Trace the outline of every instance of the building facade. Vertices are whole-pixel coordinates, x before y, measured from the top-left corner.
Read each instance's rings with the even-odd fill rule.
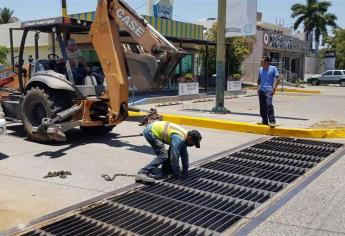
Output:
[[[195,24],[151,16],[144,15],[143,18],[176,46],[184,49],[187,53],[176,70],[176,77],[183,75],[193,76],[197,75],[199,57],[198,52],[198,45],[196,42],[204,42],[204,33],[203,35],[204,27],[201,25]],[[10,49],[10,43],[9,28],[20,28],[21,22],[17,22],[15,23],[0,25],[0,44]],[[52,45],[52,39],[50,35],[41,33],[39,39],[39,44],[40,58],[46,58],[51,51]],[[34,58],[35,53],[34,46],[35,37],[34,33],[29,33],[27,38],[26,47],[24,51],[25,64],[29,61],[29,58]],[[90,42],[84,39],[78,40],[82,44],[80,48],[82,53],[86,60],[98,60],[95,52],[91,47],[86,45]],[[95,12],[85,12],[87,13],[73,14],[70,17],[83,20],[93,21],[95,16]],[[22,36],[22,31],[14,31],[14,55],[18,56],[20,43]],[[172,81],[172,83],[169,83],[170,87],[177,87],[176,81]],[[7,54],[7,64],[11,63],[10,53]],[[57,55],[60,50],[56,48]],[[79,36],[73,36],[77,38]]]
[[[261,59],[266,56],[270,57],[271,63],[279,69],[280,73],[284,74],[284,78],[289,82],[294,82],[301,79],[303,80],[305,71],[305,58],[309,51],[309,43],[298,38],[282,32],[282,31],[266,29],[261,28],[257,31],[256,38],[256,43],[254,47],[253,52],[243,63],[243,81],[255,83],[257,79],[257,74],[258,70],[261,65]]]

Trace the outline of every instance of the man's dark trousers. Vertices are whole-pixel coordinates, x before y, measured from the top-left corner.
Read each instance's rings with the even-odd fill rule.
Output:
[[[262,122],[265,124],[268,124],[268,122],[273,123],[275,123],[274,108],[272,103],[273,97],[273,92],[269,91],[265,92],[261,90],[259,90],[259,94],[260,110],[260,114],[262,118]]]

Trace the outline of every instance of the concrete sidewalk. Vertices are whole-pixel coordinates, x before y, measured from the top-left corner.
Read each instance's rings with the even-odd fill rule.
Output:
[[[274,98],[275,112],[278,124],[282,126],[301,128],[334,128],[345,127],[345,123],[344,88],[338,87],[328,87],[317,87],[321,92],[321,94],[307,94],[285,93],[278,92]],[[261,121],[259,113],[259,105],[258,98],[255,91],[251,91],[246,95],[241,95],[235,98],[225,100],[225,106],[232,112],[229,114],[215,114],[211,112],[215,102],[211,101],[201,102],[195,103],[195,101],[185,101],[180,105],[156,107],[156,104],[142,105],[136,107],[147,110],[152,107],[157,108],[159,113],[176,114],[188,116],[220,119],[252,123],[254,124]]]

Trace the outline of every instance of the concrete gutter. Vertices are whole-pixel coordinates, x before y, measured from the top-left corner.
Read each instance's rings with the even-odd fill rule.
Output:
[[[215,93],[203,93],[199,94],[192,95],[174,96],[167,96],[153,97],[149,97],[133,103],[136,105],[143,105],[159,103],[178,102],[193,100],[198,99],[202,99],[215,97]],[[237,91],[231,92],[225,91],[225,96],[231,96],[246,95],[248,91],[242,90],[241,91]]]
[[[329,139],[334,138],[345,138],[345,128],[331,129],[312,129],[302,128],[280,127],[272,128],[268,126],[254,124],[243,122],[204,118],[166,114],[162,114],[164,120],[177,124],[214,129],[232,131],[249,133],[265,135],[278,136],[288,137]],[[145,115],[147,113],[139,112],[129,112],[129,117],[140,117]]]
[[[279,92],[296,93],[314,94],[321,94],[321,91],[317,90],[309,90],[299,89],[285,88],[281,89],[283,88],[277,88],[278,93]],[[256,90],[256,87],[249,87],[251,88],[247,87],[249,88],[245,88],[245,90]]]

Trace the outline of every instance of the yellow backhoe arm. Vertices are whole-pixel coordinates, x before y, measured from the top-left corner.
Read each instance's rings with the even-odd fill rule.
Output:
[[[126,71],[126,57],[129,72],[134,85],[140,90],[161,89],[166,81],[173,76],[176,66],[184,55],[184,51],[178,49],[173,45],[159,33],[140,16],[127,4],[121,0],[99,0],[97,9],[95,14],[95,18],[90,31],[90,38],[98,56],[102,66],[108,88],[104,98],[109,98],[110,102],[110,108],[113,115],[113,119],[119,122],[123,120],[127,114],[128,104],[128,75]],[[124,51],[120,41],[119,28],[126,30],[138,44],[141,48],[142,53],[128,51]]]

